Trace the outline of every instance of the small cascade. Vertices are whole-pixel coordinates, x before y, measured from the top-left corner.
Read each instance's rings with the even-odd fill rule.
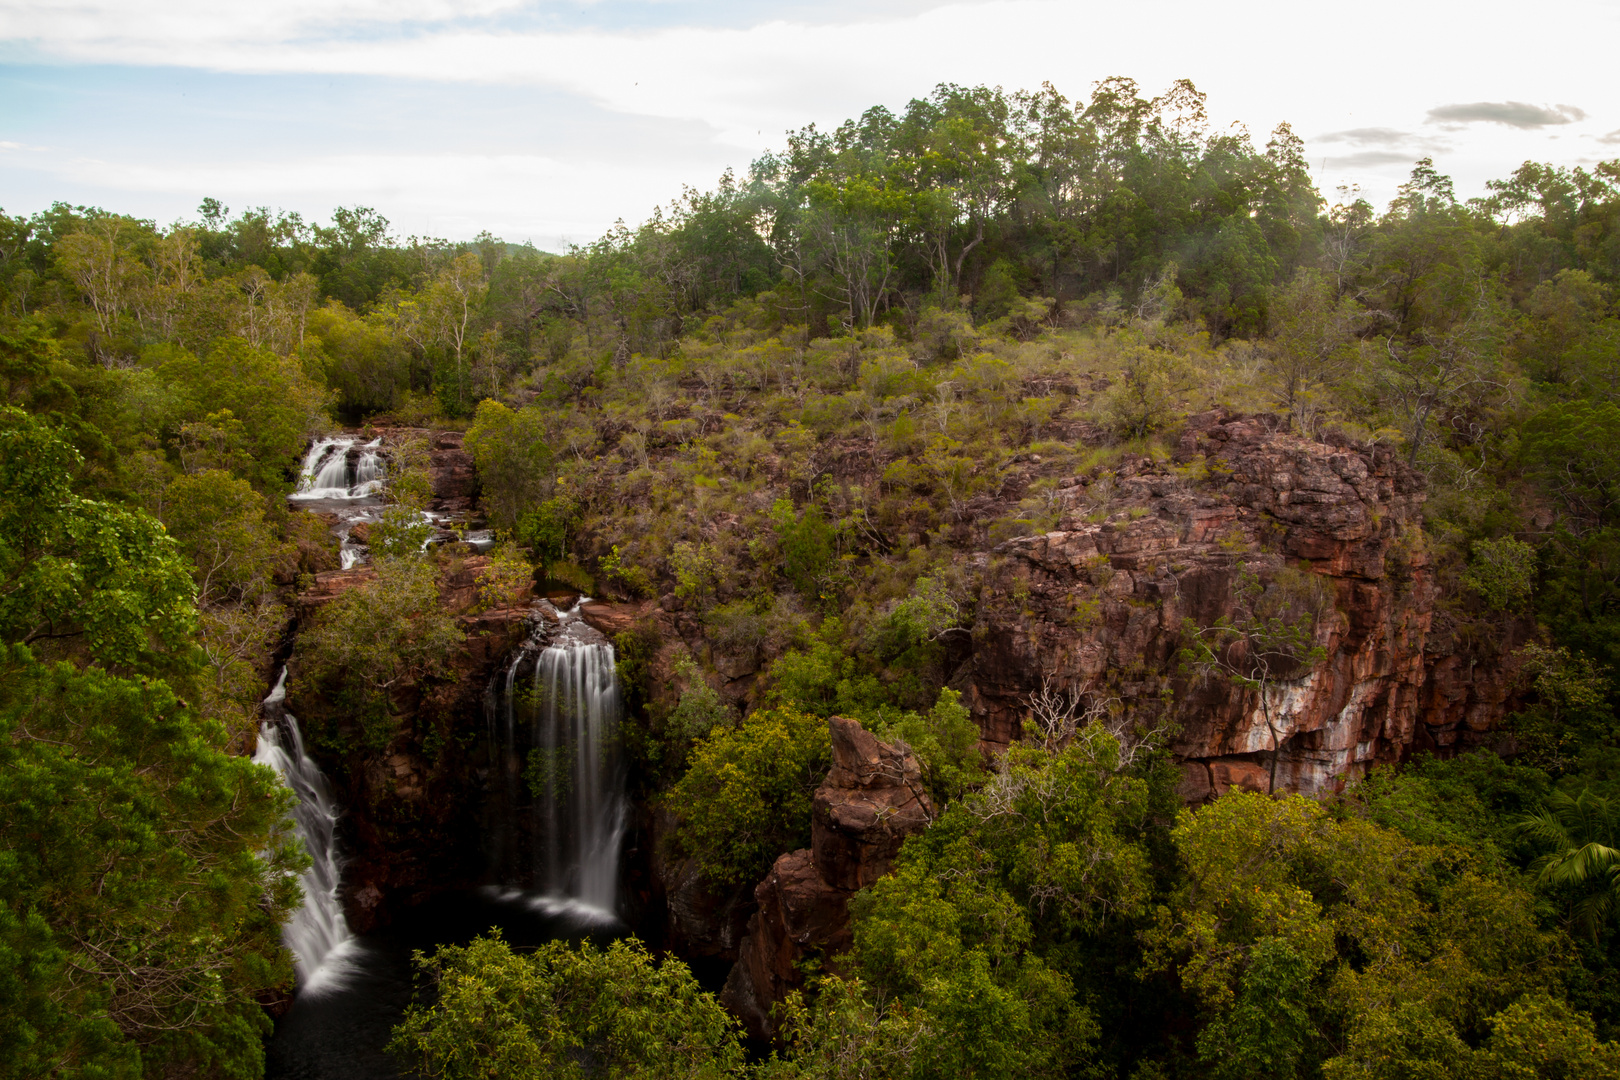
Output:
[[[492,683],[489,703],[492,759],[497,765],[493,796],[497,806],[491,853],[504,885],[528,891],[535,908],[600,920],[615,919],[619,853],[626,822],[623,773],[617,740],[621,709],[613,646],[581,619],[578,606],[555,615],[558,621],[544,644],[527,645]],[[527,835],[515,826],[526,817]]]
[[[357,438],[330,438],[315,441],[303,461],[298,490],[289,497],[296,500],[341,499],[360,499],[378,494],[382,490],[385,476],[379,438],[362,444]]]
[[[264,716],[253,761],[274,768],[286,786],[296,794],[298,802],[293,812],[293,824],[311,859],[311,865],[301,876],[304,902],[283,930],[283,940],[293,954],[300,993],[308,994],[340,984],[355,944],[337,896],[341,869],[334,841],[335,827],[340,811],[325,777],[307,755],[296,719],[284,706],[287,672],[284,667],[275,687],[262,704]]]

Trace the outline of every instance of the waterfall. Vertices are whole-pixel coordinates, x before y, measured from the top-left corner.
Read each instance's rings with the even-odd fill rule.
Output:
[[[348,966],[347,959],[355,943],[347,924],[337,895],[341,869],[334,841],[335,825],[340,812],[324,775],[306,753],[297,720],[284,706],[287,673],[284,666],[275,687],[263,703],[264,716],[253,761],[274,768],[283,782],[299,799],[292,815],[294,828],[310,856],[311,865],[301,876],[303,903],[283,930],[283,941],[293,954],[300,992],[307,994],[338,985]]]
[[[384,469],[380,451],[381,438],[362,444],[355,438],[330,438],[315,441],[306,456],[301,469],[299,488],[290,498],[302,500],[327,499],[359,499],[377,494],[383,486]]]
[[[505,884],[532,890],[531,904],[545,911],[603,919],[615,919],[618,863],[626,816],[618,738],[621,709],[613,646],[581,620],[578,606],[558,615],[558,625],[545,646],[523,648],[491,687],[491,750],[499,774],[493,795],[498,805],[492,855]],[[528,851],[512,826],[521,815],[529,820]]]

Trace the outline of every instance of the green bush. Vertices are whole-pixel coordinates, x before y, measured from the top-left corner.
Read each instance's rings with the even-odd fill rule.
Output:
[[[738,1024],[678,959],[657,960],[638,940],[620,940],[600,949],[589,943],[549,942],[529,954],[515,953],[497,933],[463,946],[442,946],[430,957],[416,954],[418,977],[432,989],[433,1005],[411,1004],[388,1049],[422,1075],[450,1080],[545,1077],[572,1080],[600,1075],[631,1080],[704,1079],[741,1074],[744,1056]]]
[[[738,727],[718,727],[692,749],[690,769],[669,792],[666,805],[681,819],[675,842],[678,849],[693,858],[706,876],[719,883],[742,884],[760,879],[780,854],[808,845],[812,796],[830,766],[830,738],[825,720],[787,707],[752,712]]]

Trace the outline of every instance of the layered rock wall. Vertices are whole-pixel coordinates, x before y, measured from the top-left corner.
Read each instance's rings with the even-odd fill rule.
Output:
[[[1170,461],[1127,455],[1110,474],[1073,478],[1063,493],[1072,513],[1055,532],[1003,543],[987,560],[972,659],[958,678],[992,748],[1016,739],[1032,693],[1045,685],[1130,712],[1142,725],[1169,725],[1186,774],[1184,796],[1195,801],[1234,786],[1266,788],[1273,742],[1255,694],[1226,679],[1194,677],[1180,660],[1187,623],[1206,628],[1236,613],[1235,585],[1244,570],[1266,581],[1287,565],[1310,570],[1330,587],[1333,611],[1320,623],[1317,639],[1326,659],[1283,685],[1272,698],[1273,714],[1281,714],[1277,787],[1312,793],[1333,788],[1374,762],[1399,759],[1413,744],[1423,716],[1426,637],[1434,610],[1432,576],[1419,521],[1424,484],[1388,447],[1326,444],[1289,435],[1269,417],[1233,418],[1217,412],[1192,419]]]

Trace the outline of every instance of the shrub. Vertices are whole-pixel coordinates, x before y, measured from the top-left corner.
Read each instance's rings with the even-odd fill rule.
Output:
[[[1517,610],[1528,601],[1533,590],[1536,568],[1536,551],[1531,545],[1510,537],[1479,541],[1473,545],[1471,562],[1463,575],[1463,583],[1480,595],[1490,609],[1496,611]]]
[[[506,542],[491,550],[489,564],[477,573],[477,589],[478,597],[476,607],[479,611],[517,606],[533,580],[533,570],[528,561],[514,543]]]
[[[824,719],[789,708],[754,711],[738,728],[718,727],[693,748],[691,768],[668,794],[668,805],[682,820],[674,842],[682,852],[692,857],[706,876],[723,884],[740,884],[760,879],[778,855],[808,845],[812,796],[830,765],[829,731]]]
[[[638,940],[620,940],[600,950],[590,943],[548,942],[530,954],[515,954],[497,933],[463,946],[443,946],[431,958],[416,954],[418,977],[434,986],[434,1005],[410,1005],[388,1048],[423,1075],[454,1080],[541,1076],[570,1080],[591,1076],[630,1078],[716,1077],[740,1072],[744,1060],[738,1024],[678,959],[657,960]]]

